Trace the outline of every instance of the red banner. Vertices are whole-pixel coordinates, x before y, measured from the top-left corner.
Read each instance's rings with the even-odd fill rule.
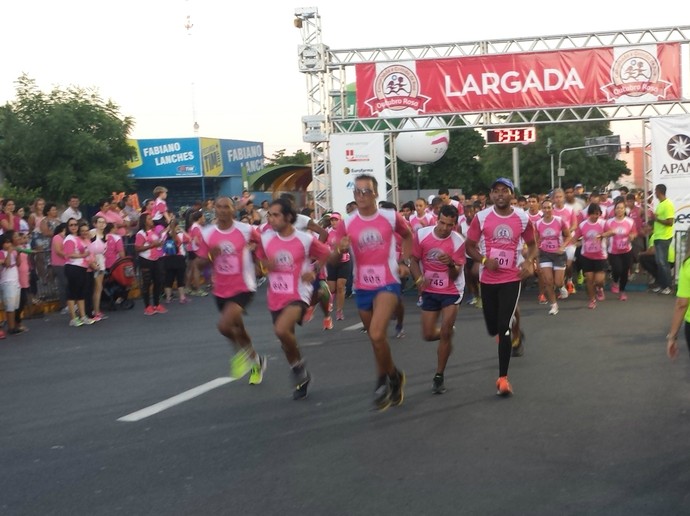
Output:
[[[529,108],[570,107],[584,105],[608,105],[681,99],[680,43],[669,43],[623,47],[463,57],[450,59],[422,60],[391,63],[367,63],[356,65],[357,116],[361,118],[410,116],[415,115],[490,111]]]

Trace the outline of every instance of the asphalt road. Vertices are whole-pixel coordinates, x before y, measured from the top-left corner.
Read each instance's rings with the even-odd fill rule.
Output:
[[[30,333],[0,341],[0,514],[5,515],[493,515],[549,515],[560,514],[645,515],[690,514],[690,360],[686,352],[672,364],[663,351],[674,298],[632,291],[626,304],[610,298],[588,311],[582,292],[561,303],[561,313],[551,317],[536,301],[536,292],[527,290],[520,305],[527,338],[525,355],[511,362],[510,377],[516,394],[508,399],[495,396],[496,342],[486,334],[480,310],[464,305],[456,325],[455,350],[446,373],[447,393],[431,395],[436,344],[421,342],[415,295],[405,296],[407,338],[390,340],[396,362],[408,375],[404,405],[377,414],[370,409],[375,379],[372,352],[365,334],[358,332],[353,300],[348,300],[346,320],[324,333],[317,318],[297,332],[314,379],[307,401],[293,402],[288,368],[272,329],[262,290],[252,304],[246,322],[258,350],[269,355],[268,371],[260,387],[227,378],[230,349],[215,329],[217,314],[212,298],[197,298],[189,305],[171,304],[169,314],[144,317],[140,300],[133,311],[110,313],[110,318],[91,327],[71,328],[60,314],[27,321]]]

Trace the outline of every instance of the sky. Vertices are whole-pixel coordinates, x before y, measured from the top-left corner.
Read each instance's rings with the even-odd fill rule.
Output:
[[[493,0],[481,2],[439,1],[428,3],[396,3],[353,0],[302,3],[279,0],[250,1],[234,0],[97,0],[30,1],[6,0],[0,3],[1,32],[0,103],[15,99],[17,77],[26,72],[42,91],[73,86],[96,89],[102,97],[118,104],[122,114],[134,118],[133,139],[195,137],[194,122],[198,122],[200,137],[262,141],[267,157],[284,148],[287,154],[310,149],[302,140],[301,117],[307,114],[306,78],[297,68],[297,47],[301,42],[300,31],[293,26],[295,7],[317,7],[321,19],[323,43],[336,50],[444,43],[648,28],[657,28],[687,25],[690,19],[679,20],[679,10],[666,1],[633,9],[632,4],[583,0],[567,7],[552,1],[521,1]],[[623,141],[642,141],[642,122],[625,123],[620,131]],[[188,18],[193,26],[185,29]]]

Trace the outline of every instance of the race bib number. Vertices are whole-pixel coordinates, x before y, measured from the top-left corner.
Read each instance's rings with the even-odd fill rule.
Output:
[[[547,252],[553,252],[557,250],[558,246],[557,242],[553,240],[548,240],[544,242],[544,247]]]
[[[217,272],[221,274],[230,275],[239,274],[240,270],[239,257],[234,254],[221,254],[214,260],[214,264]]]
[[[286,273],[271,273],[269,276],[269,282],[271,290],[276,293],[281,294],[288,294],[294,292],[294,278],[292,273]]]
[[[615,245],[616,249],[622,251],[626,251],[629,247],[629,242],[627,239],[623,238],[618,238],[620,239],[615,239],[616,244]]]
[[[596,254],[600,253],[602,248],[601,245],[601,241],[597,239],[598,240],[589,240],[585,242],[585,251],[589,254]]]
[[[491,249],[490,254],[490,258],[496,260],[500,269],[508,269],[514,267],[513,253],[505,250],[499,249]]]
[[[447,272],[425,271],[424,276],[429,286],[438,289],[445,289],[449,284],[449,275]]]
[[[359,271],[359,281],[362,286],[367,287],[376,288],[384,286],[385,282],[385,266],[377,266],[371,265],[362,267]]]

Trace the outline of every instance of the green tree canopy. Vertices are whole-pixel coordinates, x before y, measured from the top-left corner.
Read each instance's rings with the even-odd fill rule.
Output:
[[[311,155],[300,150],[296,151],[294,155],[286,155],[286,149],[282,149],[275,152],[271,158],[266,158],[268,166],[304,164],[305,165],[310,164],[311,160]]]
[[[118,106],[111,101],[104,101],[97,92],[77,87],[55,88],[48,94],[39,90],[34,80],[23,74],[18,80],[16,100],[0,107],[0,166],[5,182],[4,187],[20,195],[40,195],[53,202],[63,202],[72,194],[76,194],[86,203],[93,203],[114,191],[130,190],[132,186],[129,169],[126,163],[134,154],[126,139],[133,125],[133,119],[120,115]]]

